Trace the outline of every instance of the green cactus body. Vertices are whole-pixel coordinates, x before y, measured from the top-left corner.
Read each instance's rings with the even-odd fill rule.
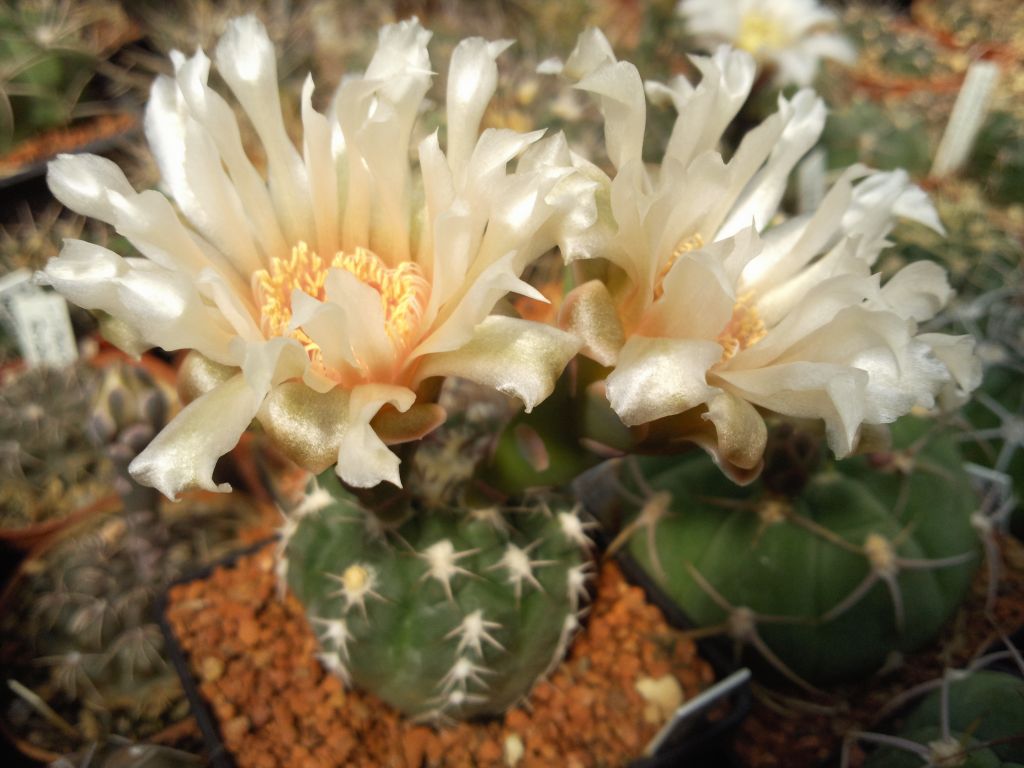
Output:
[[[462,718],[500,713],[523,697],[539,677],[560,660],[576,628],[589,567],[588,542],[576,512],[543,503],[506,515],[493,508],[474,512],[439,509],[414,515],[394,531],[385,532],[374,515],[360,508],[329,470],[319,478],[286,526],[281,571],[291,589],[304,604],[312,626],[320,637],[323,664],[365,690],[371,691],[406,714],[426,719]]]
[[[933,750],[942,748],[943,743],[966,746],[966,751],[943,762],[933,761],[936,765],[947,765],[965,768],[1010,768],[1024,764],[1024,743],[1021,738],[1024,721],[1024,680],[1006,673],[990,671],[976,671],[965,678],[951,683],[948,692],[948,736],[944,739],[941,725],[943,704],[941,691],[935,691],[920,703],[906,719],[897,735]],[[892,747],[885,747],[873,752],[865,764],[865,768],[912,768],[921,764],[921,758],[912,752]]]
[[[632,533],[629,550],[701,627],[716,627],[757,648],[793,680],[827,682],[866,674],[881,666],[891,652],[914,649],[932,637],[958,604],[978,563],[978,540],[969,520],[976,503],[951,440],[929,436],[927,422],[909,418],[894,428],[896,449],[882,459],[859,458],[831,463],[793,484],[793,456],[777,463],[790,474],[774,475],[770,460],[763,479],[743,489],[734,485],[704,456],[639,461],[649,496],[642,513],[624,532]],[[916,453],[906,450],[918,440]]]

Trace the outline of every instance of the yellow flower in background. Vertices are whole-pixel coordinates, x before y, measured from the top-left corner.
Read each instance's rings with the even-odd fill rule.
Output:
[[[345,79],[325,114],[313,108],[311,78],[302,91],[302,145],[290,141],[282,119],[274,50],[263,26],[253,16],[234,20],[216,47],[215,65],[253,125],[266,158],[266,173],[259,172],[243,149],[239,128],[228,102],[207,84],[211,62],[203,52],[173,55],[175,75],[156,79],[145,115],[146,134],[172,202],[158,191],[135,192],[115,163],[92,155],[63,156],[49,165],[48,182],[55,196],[72,210],[111,223],[145,258],[124,258],[98,245],[71,240],[39,277],[83,307],[105,311],[120,321],[133,348],[193,349],[182,373],[200,394],[131,465],[133,476],[171,496],[191,486],[223,491],[212,480],[213,467],[255,417],[289,454],[314,472],[334,464],[341,479],[358,488],[399,481],[398,458],[385,445],[420,437],[444,419],[429,394],[432,377],[463,376],[520,397],[529,409],[544,398],[579,344],[574,337],[550,326],[489,313],[509,291],[544,300],[520,275],[532,260],[594,218],[586,202],[591,183],[576,176],[563,138],[478,128],[497,81],[496,58],[510,43],[466,38],[453,52],[448,78],[446,151],[434,133],[418,143],[418,169],[409,162],[413,126],[433,76],[426,46],[431,35],[414,20],[382,28],[377,51],[365,73]]]
[[[937,394],[952,388],[964,393],[978,385],[979,369],[970,338],[918,333],[918,323],[932,317],[951,297],[944,270],[930,262],[909,265],[883,286],[872,268],[898,216],[942,229],[927,196],[902,172],[872,173],[858,166],[845,171],[816,210],[778,223],[776,217],[790,172],[821,135],[825,116],[824,104],[808,89],[779,100],[779,110],[745,136],[727,163],[718,151],[719,140],[751,90],[756,68],[749,54],[722,48],[711,58],[693,57],[703,77],[697,87],[680,78],[668,85],[647,83],[650,97],[671,102],[679,113],[660,166],[647,166],[641,157],[646,113],[640,76],[631,64],[617,61],[600,32],[584,32],[562,71],[600,99],[613,178],[591,165],[583,169],[598,185],[599,221],[571,243],[568,258],[602,257],[618,268],[605,283],[587,282],[568,295],[560,317],[585,342],[583,352],[611,370],[605,382],[608,401],[623,423],[633,428],[676,417],[680,437],[703,445],[736,480],[750,479],[759,471],[767,433],[761,411],[823,420],[832,450],[841,457],[855,448],[861,424],[887,424],[916,406],[933,407]]]
[[[830,59],[850,65],[856,60],[856,51],[847,39],[835,31],[839,21],[834,12],[821,6],[816,0],[681,0],[676,11],[685,21],[687,30],[700,49],[711,50],[723,43],[752,54],[760,69],[770,71],[776,85],[809,86],[816,75],[821,59]]]

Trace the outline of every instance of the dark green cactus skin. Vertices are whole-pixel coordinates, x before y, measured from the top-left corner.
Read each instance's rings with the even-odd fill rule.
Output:
[[[1006,673],[978,670],[965,679],[951,683],[949,689],[949,726],[951,738],[971,746],[965,761],[949,764],[969,768],[1011,768],[1024,763],[1024,680]],[[941,738],[941,691],[935,691],[920,703],[907,718],[899,732],[900,736],[924,745]],[[911,768],[921,764],[921,759],[912,753],[886,746],[874,752],[865,763],[865,768]]]
[[[988,118],[978,137],[969,171],[972,178],[985,185],[986,191],[993,202],[999,205],[1011,205],[1019,201],[1024,182],[1024,133],[1018,116],[1007,112],[996,112]]]
[[[464,511],[438,508],[413,516],[392,533],[382,533],[375,517],[358,506],[329,469],[312,485],[304,505],[285,531],[284,554],[280,566],[293,593],[301,600],[321,641],[321,660],[363,689],[371,691],[407,715],[446,719],[501,713],[525,695],[540,676],[562,656],[575,627],[582,594],[582,578],[589,561],[586,545],[566,530],[564,513],[578,520],[567,506],[536,504],[533,508],[492,519]],[[456,556],[448,561],[458,569],[448,580],[433,577],[424,551],[447,540]],[[532,579],[522,579],[518,591],[509,569],[500,564],[512,545],[522,548],[532,565]],[[475,643],[461,630],[474,614],[485,622]],[[362,597],[346,598],[343,579],[356,586],[368,579],[369,588]],[[456,680],[456,664],[461,659],[470,676]],[[348,638],[342,644],[330,638],[332,626]]]
[[[791,670],[808,682],[829,682],[864,675],[882,666],[889,652],[913,650],[929,640],[958,605],[978,564],[978,542],[969,520],[977,505],[954,444],[949,439],[928,435],[929,423],[909,417],[894,427],[894,451],[890,456],[831,461],[810,474],[801,490],[791,473],[773,486],[770,465],[762,479],[743,489],[730,483],[707,457],[695,454],[681,458],[640,459],[639,466],[651,489],[670,493],[669,513],[650,530],[636,530],[629,543],[630,552],[701,627],[723,624],[728,614],[691,575],[689,563],[735,608],[744,606],[757,614],[791,618],[757,623],[758,636]],[[822,619],[856,591],[873,570],[862,548],[871,533],[885,538],[901,558],[923,561],[966,555],[967,562],[947,567],[899,568],[895,574],[903,604],[902,632],[890,592],[881,578],[844,612]],[[906,458],[902,450],[921,437],[925,439],[906,476],[895,469]],[[650,546],[654,546],[665,578],[660,577]],[[765,517],[772,510],[788,510],[783,516]],[[793,467],[792,457],[784,457],[780,465]],[[800,521],[825,529],[822,535]],[[828,537],[844,540],[848,546],[838,545]]]

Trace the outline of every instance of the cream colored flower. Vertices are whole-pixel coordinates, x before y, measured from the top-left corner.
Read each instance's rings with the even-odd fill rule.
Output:
[[[943,270],[931,263],[912,264],[883,285],[871,269],[898,215],[940,228],[934,208],[903,172],[873,173],[855,166],[840,178],[814,213],[775,223],[789,172],[820,135],[825,115],[822,103],[809,90],[779,101],[779,111],[747,134],[727,163],[717,151],[719,139],[753,84],[754,65],[748,54],[721,49],[711,58],[694,59],[704,78],[696,88],[681,79],[669,86],[648,84],[650,95],[673,102],[679,114],[660,167],[648,168],[641,159],[645,117],[639,74],[631,64],[616,61],[601,33],[587,32],[563,69],[601,99],[613,179],[592,166],[587,172],[600,184],[600,225],[575,241],[574,257],[601,256],[620,269],[606,284],[585,283],[568,296],[560,317],[585,340],[584,353],[612,369],[605,382],[609,402],[626,426],[640,426],[675,417],[680,436],[703,444],[739,480],[758,472],[767,430],[757,409],[824,420],[832,449],[842,457],[854,448],[861,424],[888,423],[917,405],[931,407],[939,387],[952,380],[964,391],[978,384],[971,340],[917,332],[917,323],[933,316],[951,296]]]
[[[136,348],[194,349],[183,371],[186,386],[199,395],[132,464],[133,476],[171,496],[188,487],[217,488],[211,474],[217,458],[231,448],[254,417],[293,457],[315,472],[336,463],[339,476],[354,487],[399,481],[397,457],[385,445],[424,435],[444,418],[431,396],[434,376],[465,376],[521,398],[528,409],[544,398],[579,343],[558,329],[489,312],[508,291],[543,298],[518,277],[529,262],[556,243],[564,229],[593,221],[585,203],[587,183],[575,183],[563,138],[479,128],[481,116],[496,87],[496,58],[510,43],[465,39],[453,52],[447,90],[447,152],[442,152],[436,132],[418,144],[418,171],[411,170],[409,152],[413,126],[432,77],[426,45],[431,35],[414,20],[382,28],[376,53],[365,73],[342,82],[326,115],[312,108],[312,79],[303,88],[301,146],[291,143],[282,118],[273,46],[260,22],[248,16],[232,22],[216,48],[215,63],[262,142],[267,172],[260,173],[243,149],[238,125],[227,102],[207,84],[211,61],[200,50],[190,58],[174,53],[175,75],[155,81],[144,121],[148,138],[174,205],[158,191],[136,192],[113,162],[90,155],[64,156],[51,164],[47,180],[55,196],[75,211],[112,223],[146,258],[124,258],[90,242],[70,241],[40,276],[76,303],[114,315]]]
[[[835,31],[838,22],[835,12],[821,6],[816,0],[681,0],[676,11],[685,19],[687,30],[702,49],[710,50],[721,44],[728,44],[751,53],[760,68],[771,71],[776,85],[809,86],[816,75],[820,60],[825,58],[852,65],[857,55],[850,42]]]

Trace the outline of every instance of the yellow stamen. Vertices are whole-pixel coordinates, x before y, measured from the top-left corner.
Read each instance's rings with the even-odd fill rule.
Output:
[[[704,242],[703,237],[698,233],[680,241],[669,258],[658,273],[655,283],[654,292],[654,296],[655,300],[659,299],[664,293],[663,282],[668,273],[682,254],[697,250],[704,246]]]
[[[723,348],[722,362],[730,359],[739,351],[747,348],[758,342],[767,334],[767,330],[754,305],[752,293],[747,293],[737,299],[734,305],[732,317],[717,339]]]
[[[328,262],[309,249],[305,242],[299,242],[286,258],[272,258],[269,269],[255,272],[252,278],[252,289],[261,314],[261,328],[268,337],[291,336],[300,341],[314,359],[319,358],[319,348],[301,329],[289,330],[292,317],[291,297],[296,289],[321,301],[326,298],[325,282],[331,268],[342,268],[378,292],[384,313],[386,331],[396,350],[406,350],[419,326],[429,293],[429,286],[418,264],[405,261],[392,270],[375,254],[367,249],[357,248],[354,253],[338,253]]]
[[[759,13],[754,12],[745,14],[741,20],[740,29],[736,41],[737,47],[755,54],[762,50],[776,50],[786,46],[788,39],[787,33],[783,26],[775,19]]]

